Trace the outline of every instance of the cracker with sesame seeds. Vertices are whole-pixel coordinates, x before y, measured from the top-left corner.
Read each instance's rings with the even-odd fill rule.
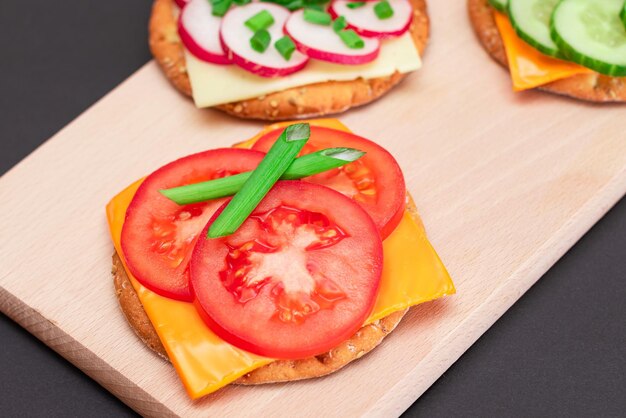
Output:
[[[236,380],[234,384],[251,385],[292,381],[319,377],[327,375],[340,369],[351,362],[359,359],[379,345],[396,327],[404,316],[407,310],[401,310],[393,313],[379,320],[364,326],[351,338],[326,353],[308,358],[296,360],[278,360],[252,371]],[[141,340],[152,350],[165,359],[169,358],[155,330],[142,306],[137,294],[128,277],[118,254],[114,253],[112,258],[113,266],[112,271],[116,293],[121,309],[129,324]],[[409,198],[407,208],[417,223],[422,224],[413,201]]]
[[[343,112],[353,107],[364,105],[378,99],[401,81],[407,74],[395,73],[390,76],[364,80],[360,79],[348,81],[333,81],[308,85],[304,87],[297,87],[251,99],[215,106],[215,108],[238,117],[249,119],[271,120],[273,121],[315,117]],[[154,0],[149,26],[149,44],[153,55],[167,77],[177,89],[187,96],[191,96],[191,85],[187,74],[183,47],[177,33],[177,20],[178,10],[173,0]],[[423,55],[429,35],[429,21],[425,0],[410,0],[414,8],[414,18],[410,31],[418,51]]]
[[[594,73],[581,74],[549,83],[539,88],[541,90],[582,100],[594,102],[626,102],[626,77],[612,77]],[[493,59],[504,67],[508,67],[504,43],[497,28],[494,17],[494,9],[489,5],[488,0],[468,0],[468,10],[471,23],[478,38],[484,48]]]

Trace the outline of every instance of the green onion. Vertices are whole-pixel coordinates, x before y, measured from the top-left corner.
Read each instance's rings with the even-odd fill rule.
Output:
[[[337,33],[346,28],[347,26],[347,22],[344,16],[339,16],[338,18],[334,20],[332,26],[333,26],[333,30]]]
[[[325,12],[325,6],[321,4],[308,4],[305,6],[307,10],[308,9],[315,10],[321,12]]]
[[[286,170],[292,163],[310,137],[310,126],[307,122],[288,126],[282,133],[250,176],[210,227],[208,233],[208,238],[216,238],[232,234],[239,228]]]
[[[326,26],[331,24],[332,18],[330,14],[325,12],[312,9],[308,8],[305,8],[303,14],[304,20],[308,22],[316,24]]]
[[[379,19],[383,20],[392,17],[394,13],[393,9],[387,0],[382,0],[375,5],[374,8],[375,13]]]
[[[292,55],[296,48],[294,43],[289,36],[284,36],[274,43],[274,45],[277,50],[286,61],[289,61]]]
[[[261,0],[261,2],[266,2],[278,4],[292,11],[306,7],[318,9],[320,6],[329,2],[329,0]]]
[[[179,205],[198,203],[234,195],[239,191],[247,179],[251,176],[252,172],[246,172],[222,178],[173,188],[160,190],[161,194]],[[343,166],[357,160],[366,153],[350,148],[329,148],[296,158],[279,179],[286,180],[294,180],[304,178]]]
[[[347,4],[347,7],[351,9],[356,9],[365,6],[366,3],[362,1],[358,1],[360,2],[351,2]]]
[[[232,0],[210,0],[212,5],[212,15],[220,17],[224,16],[231,6]]]
[[[260,30],[269,28],[275,21],[271,13],[266,10],[262,10],[256,14],[245,21],[245,26],[249,27],[254,33]]]
[[[260,30],[256,31],[250,40],[251,48],[260,53],[263,53],[268,47],[271,41],[271,36],[269,32],[265,29]]]
[[[315,4],[320,5],[322,5],[327,3],[331,0],[304,0],[305,5],[308,6]],[[282,0],[278,0],[280,1]]]
[[[305,6],[303,0],[293,0],[282,5],[285,7],[289,10],[292,11],[299,9]]]
[[[352,28],[347,30],[342,30],[337,33],[341,39],[349,48],[354,49],[362,49],[365,45],[363,40]]]

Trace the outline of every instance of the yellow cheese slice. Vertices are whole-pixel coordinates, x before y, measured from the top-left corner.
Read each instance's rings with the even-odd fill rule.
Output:
[[[421,59],[409,33],[406,33],[400,37],[384,41],[377,59],[370,63],[362,65],[341,65],[315,60],[310,60],[305,69],[301,71],[285,77],[271,78],[265,78],[250,73],[234,65],[216,65],[199,60],[185,50],[186,65],[192,88],[193,97],[197,107],[206,107],[253,98],[290,88],[304,86],[310,84],[329,81],[343,81],[361,78],[367,79],[388,76],[396,72],[405,73],[417,70],[421,67]]]
[[[535,88],[557,80],[568,78],[575,75],[589,73],[593,71],[579,65],[547,56],[543,54],[519,38],[506,15],[494,11],[495,20],[499,31],[504,43],[514,90],[519,91]]]
[[[191,303],[177,301],[160,296],[143,286],[126,270],[143,306],[191,398],[195,399],[208,394],[230,383],[248,372],[273,361],[241,350],[221,340],[206,326]],[[423,226],[407,212],[399,225],[383,243],[384,264],[379,293],[373,312],[367,322],[372,322],[396,311],[405,309],[410,306],[455,293],[455,288],[445,268],[427,239]],[[107,206],[107,217],[113,242],[116,250],[125,265],[120,245],[121,232],[127,208],[143,179],[139,180],[114,197]],[[310,121],[314,124],[346,130],[345,126],[333,120]],[[262,133],[285,124],[274,124],[252,139],[238,146],[243,147],[250,146]]]

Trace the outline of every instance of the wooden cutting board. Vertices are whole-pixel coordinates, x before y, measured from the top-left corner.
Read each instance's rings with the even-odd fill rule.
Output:
[[[455,280],[458,295],[412,309],[397,330],[375,351],[340,372],[314,381],[253,387],[229,387],[199,401],[191,403],[171,366],[144,348],[127,325],[117,305],[110,274],[112,249],[103,212],[107,201],[129,183],[174,158],[209,148],[229,145],[255,134],[260,123],[240,121],[211,110],[197,110],[167,84],[154,63],[149,63],[0,179],[0,309],[136,410],[144,415],[229,416],[314,416],[397,415],[408,407],[626,192],[626,108],[619,106],[594,106],[540,93],[512,94],[508,74],[489,59],[476,42],[467,21],[464,1],[431,1],[433,36],[422,69],[378,103],[342,115],[340,119],[357,133],[380,142],[398,158],[433,243]]]

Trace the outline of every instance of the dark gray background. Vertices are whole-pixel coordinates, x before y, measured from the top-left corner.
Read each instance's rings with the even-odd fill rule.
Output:
[[[626,203],[624,199],[604,218],[407,411],[406,416],[624,416],[626,407]],[[150,59],[146,39],[150,1],[111,0],[101,1],[0,0],[0,173],[3,173]],[[133,412],[81,372],[0,313],[0,416],[132,416]]]

